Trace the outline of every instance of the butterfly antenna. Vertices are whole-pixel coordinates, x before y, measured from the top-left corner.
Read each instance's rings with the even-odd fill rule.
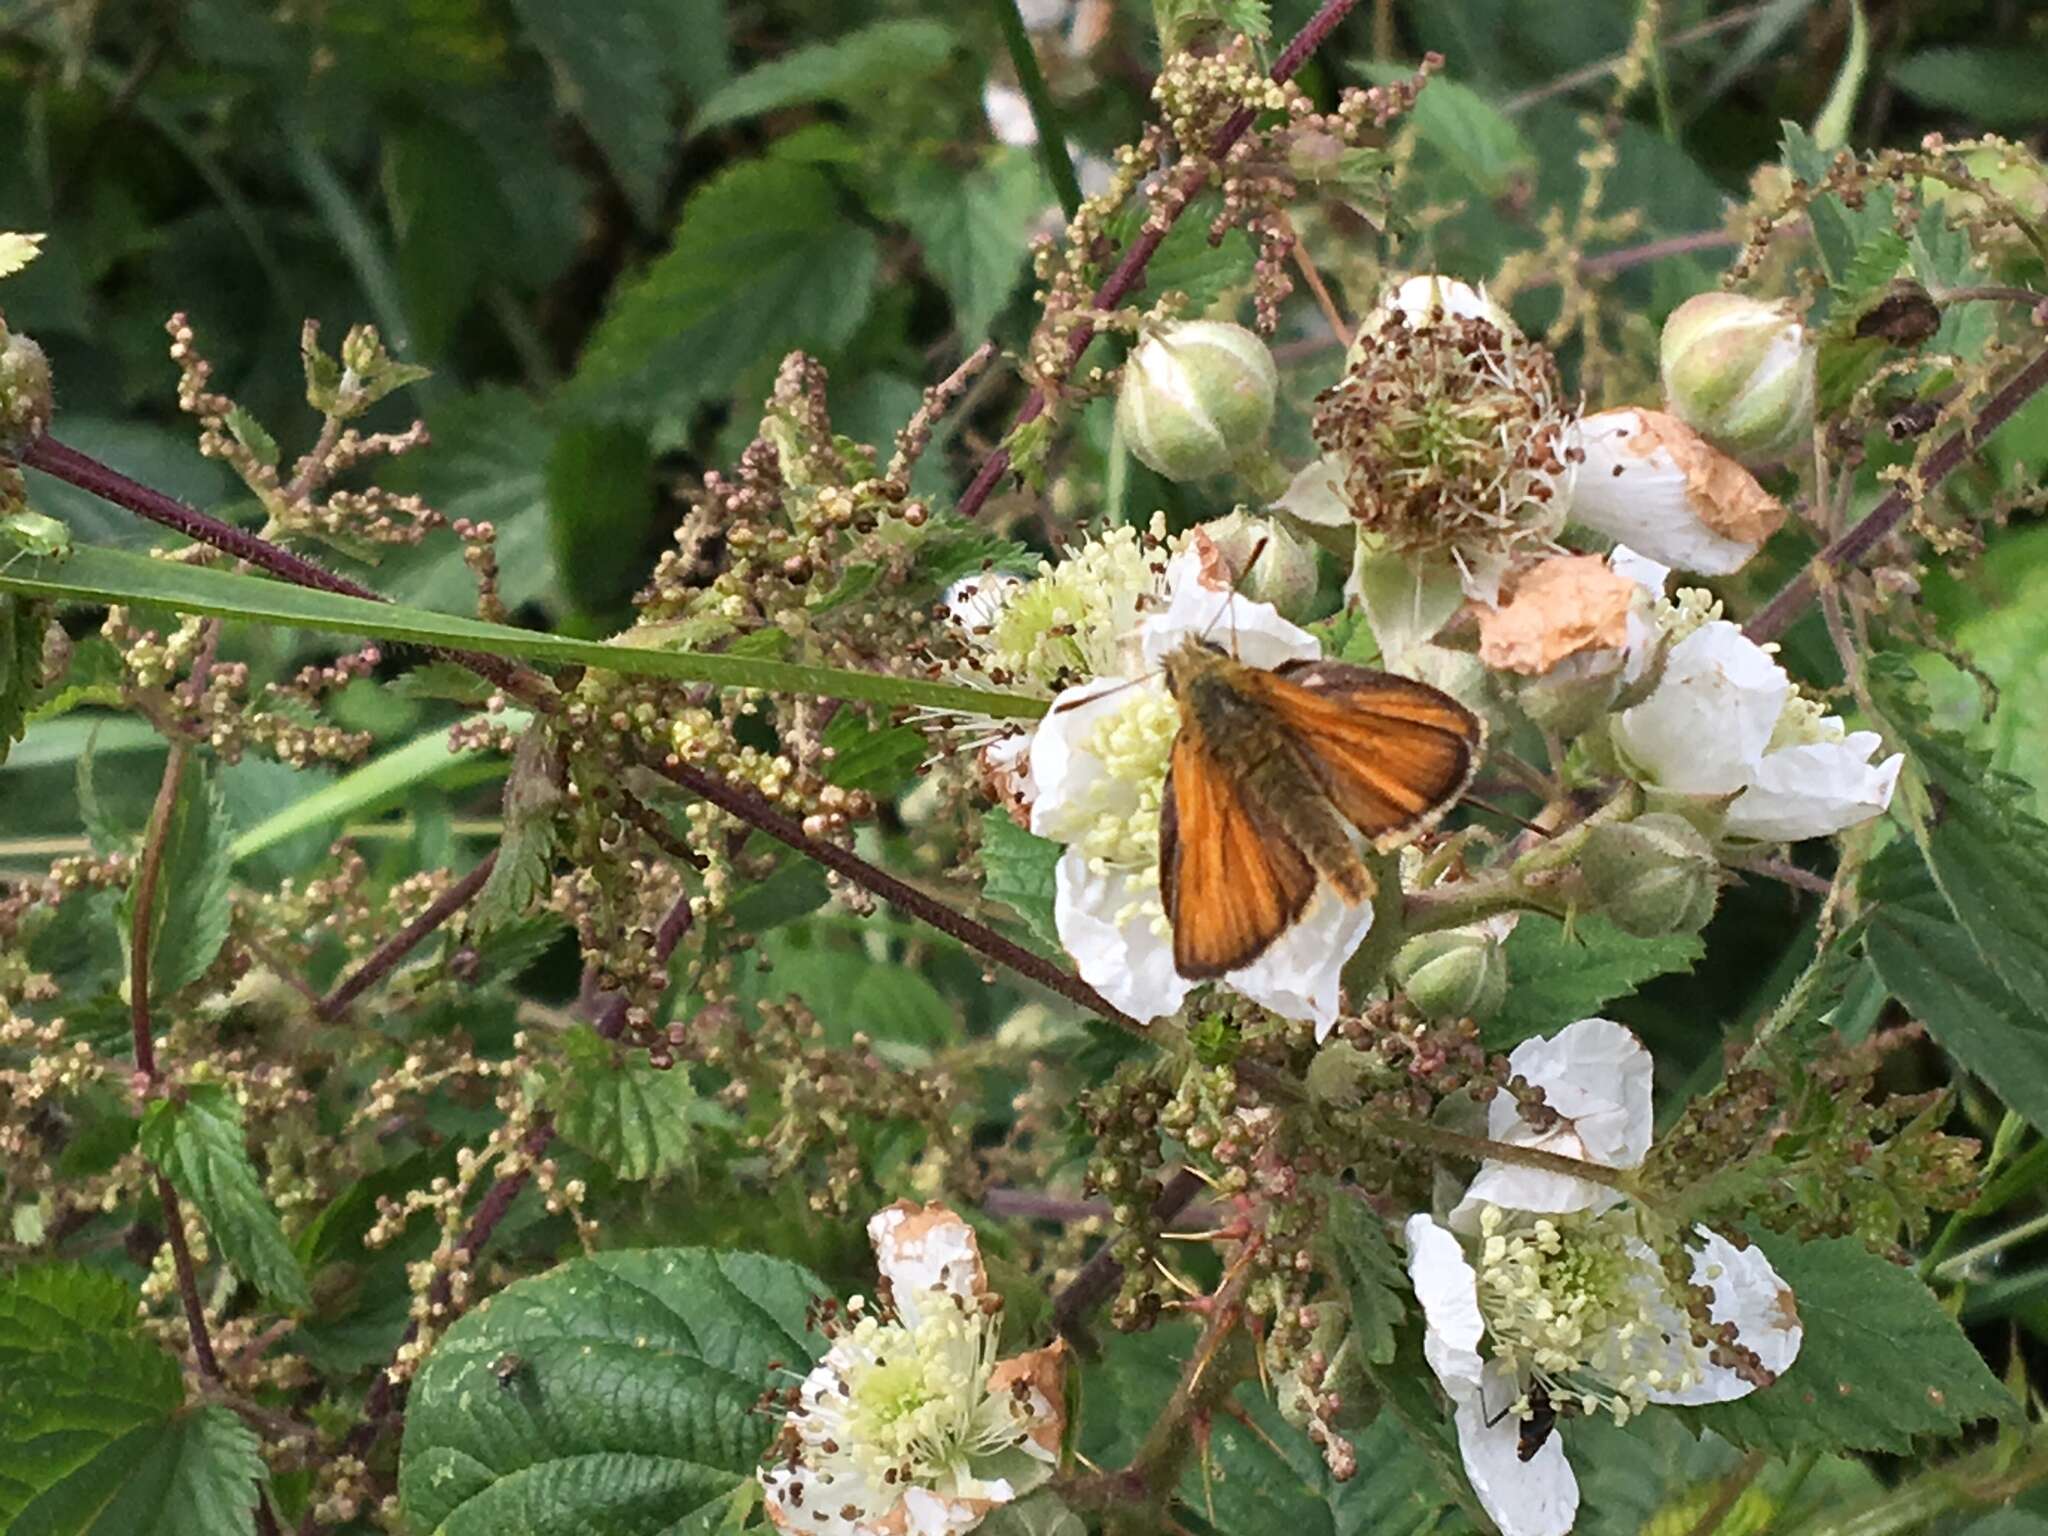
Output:
[[[1555,830],[1543,827],[1520,816],[1497,806],[1479,797],[1468,793],[1462,797],[1462,803],[1534,833],[1546,839],[1555,835]]]
[[[1205,640],[1227,613],[1231,620],[1231,653],[1234,658],[1239,651],[1236,623],[1236,616],[1232,599],[1238,595],[1238,588],[1262,555],[1269,541],[1265,536],[1257,541],[1243,567],[1233,578],[1230,591],[1224,598],[1215,615],[1203,629],[1199,638]]]

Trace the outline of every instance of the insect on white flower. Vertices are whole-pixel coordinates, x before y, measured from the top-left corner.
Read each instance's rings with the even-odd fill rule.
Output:
[[[1702,1226],[1682,1235],[1694,1286],[1709,1293],[1708,1315],[1722,1337],[1707,1347],[1644,1233],[1644,1216],[1608,1185],[1501,1161],[1487,1161],[1445,1223],[1419,1213],[1406,1223],[1410,1276],[1425,1316],[1425,1356],[1453,1403],[1461,1456],[1476,1493],[1505,1536],[1564,1536],[1576,1518],[1579,1488],[1555,1426],[1560,1418],[1605,1411],[1621,1422],[1653,1404],[1696,1405],[1743,1397],[1791,1367],[1803,1337],[1792,1295],[1758,1248],[1739,1248]],[[1491,1137],[1616,1170],[1636,1167],[1648,1151],[1651,1129],[1650,1055],[1625,1027],[1596,1017],[1518,1046],[1509,1059],[1514,1074],[1541,1090],[1547,1111],[1531,1120],[1507,1093],[1490,1105]]]

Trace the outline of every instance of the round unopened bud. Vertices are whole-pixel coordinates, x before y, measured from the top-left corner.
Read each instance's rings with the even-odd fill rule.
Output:
[[[31,338],[15,333],[0,331],[0,455],[17,459],[47,430],[53,409],[52,374],[45,353]]]
[[[1508,967],[1501,939],[1481,926],[1426,934],[1409,941],[1397,954],[1391,969],[1392,978],[1408,999],[1424,1016],[1440,1019],[1461,1018],[1484,1019],[1497,1012],[1506,997]]]
[[[1603,914],[1625,932],[1642,938],[1698,931],[1713,916],[1719,892],[1719,867],[1707,836],[1683,817],[1671,812],[1651,812],[1624,823],[1596,823],[1589,828],[1581,863],[1587,888]]]
[[[1141,462],[1168,479],[1183,482],[1219,473],[1262,448],[1273,417],[1278,380],[1275,365],[1262,339],[1246,328],[1223,322],[1195,321],[1165,325],[1145,336],[1126,362],[1116,410],[1117,425],[1128,448]]]
[[[1816,363],[1803,326],[1785,307],[1732,293],[1710,291],[1687,300],[1666,321],[1661,340],[1661,374],[1671,411],[1713,443],[1747,463],[1763,463],[1780,458],[1807,440],[1812,430]]]
[[[1270,604],[1284,617],[1298,622],[1310,616],[1320,584],[1315,545],[1274,520],[1249,514],[1241,509],[1200,526],[1228,567],[1239,592],[1252,600]]]

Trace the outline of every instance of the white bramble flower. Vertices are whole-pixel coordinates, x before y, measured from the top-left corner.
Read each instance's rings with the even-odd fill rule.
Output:
[[[1830,835],[1879,815],[1888,808],[1904,758],[1897,754],[1873,765],[1883,739],[1874,732],[1847,732],[1843,722],[1802,696],[1768,649],[1750,640],[1731,622],[1711,616],[1679,635],[1666,654],[1658,684],[1647,699],[1613,717],[1614,746],[1631,774],[1648,787],[1690,797],[1729,797],[1724,828],[1732,836],[1774,843]]]
[[[1027,584],[953,593],[948,606],[962,621],[980,673],[1006,685],[1058,690],[1049,713],[1028,733],[995,734],[981,749],[981,764],[1006,802],[1028,816],[1031,831],[1067,846],[1056,868],[1055,919],[1058,934],[1081,976],[1118,1007],[1142,1021],[1171,1015],[1197,984],[1178,974],[1159,886],[1159,826],[1167,768],[1180,717],[1159,665],[1190,634],[1210,638],[1253,667],[1321,657],[1320,644],[1270,606],[1233,592],[1228,564],[1200,529],[1172,544],[1120,527],[1083,546]],[[1324,1032],[1335,1023],[1342,967],[1371,928],[1371,904],[1352,906],[1322,889],[1305,912],[1257,961],[1223,977],[1224,983],[1282,1016],[1313,1021]]]
[[[761,1479],[769,1519],[782,1531],[830,1536],[961,1536],[994,1509],[1030,1492],[1052,1476],[1065,1426],[1063,1341],[1004,1361],[996,1358],[1001,1306],[990,1292],[973,1230],[945,1207],[901,1202],[876,1214],[867,1225],[883,1284],[882,1302],[872,1307],[855,1298],[827,1354],[805,1378]]]
[[[1643,1234],[1640,1214],[1605,1184],[1489,1160],[1445,1224],[1424,1213],[1406,1223],[1410,1276],[1425,1315],[1425,1356],[1453,1403],[1462,1461],[1484,1507],[1507,1536],[1564,1536],[1575,1520],[1579,1490],[1559,1436],[1531,1434],[1539,1399],[1561,1416],[1607,1411],[1620,1423],[1652,1404],[1695,1405],[1739,1398],[1781,1375],[1796,1359],[1803,1336],[1792,1294],[1759,1250],[1736,1246],[1701,1226],[1685,1236],[1693,1287],[1704,1291],[1716,1339],[1709,1345]],[[1619,1170],[1639,1166],[1650,1145],[1652,1062],[1632,1033],[1608,1020],[1587,1018],[1546,1039],[1525,1040],[1509,1057],[1513,1072],[1540,1090],[1551,1116],[1539,1127],[1504,1093],[1489,1108],[1492,1137]]]
[[[1583,459],[1573,490],[1569,518],[1668,565],[1704,575],[1728,575],[1744,566],[1785,521],[1785,506],[1766,492],[1747,468],[1674,416],[1651,409],[1625,408],[1596,413],[1579,422]]]

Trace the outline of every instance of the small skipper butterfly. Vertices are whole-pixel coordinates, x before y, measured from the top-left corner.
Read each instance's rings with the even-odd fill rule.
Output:
[[[1251,963],[1300,917],[1321,879],[1353,906],[1372,897],[1376,885],[1349,833],[1354,828],[1383,853],[1423,832],[1460,798],[1475,771],[1484,734],[1482,721],[1450,696],[1424,683],[1354,665],[1322,660],[1294,660],[1269,672],[1243,663],[1203,639],[1191,636],[1163,660],[1167,683],[1181,710],[1162,806],[1159,883],[1173,933],[1176,970],[1187,979],[1210,979]]]

